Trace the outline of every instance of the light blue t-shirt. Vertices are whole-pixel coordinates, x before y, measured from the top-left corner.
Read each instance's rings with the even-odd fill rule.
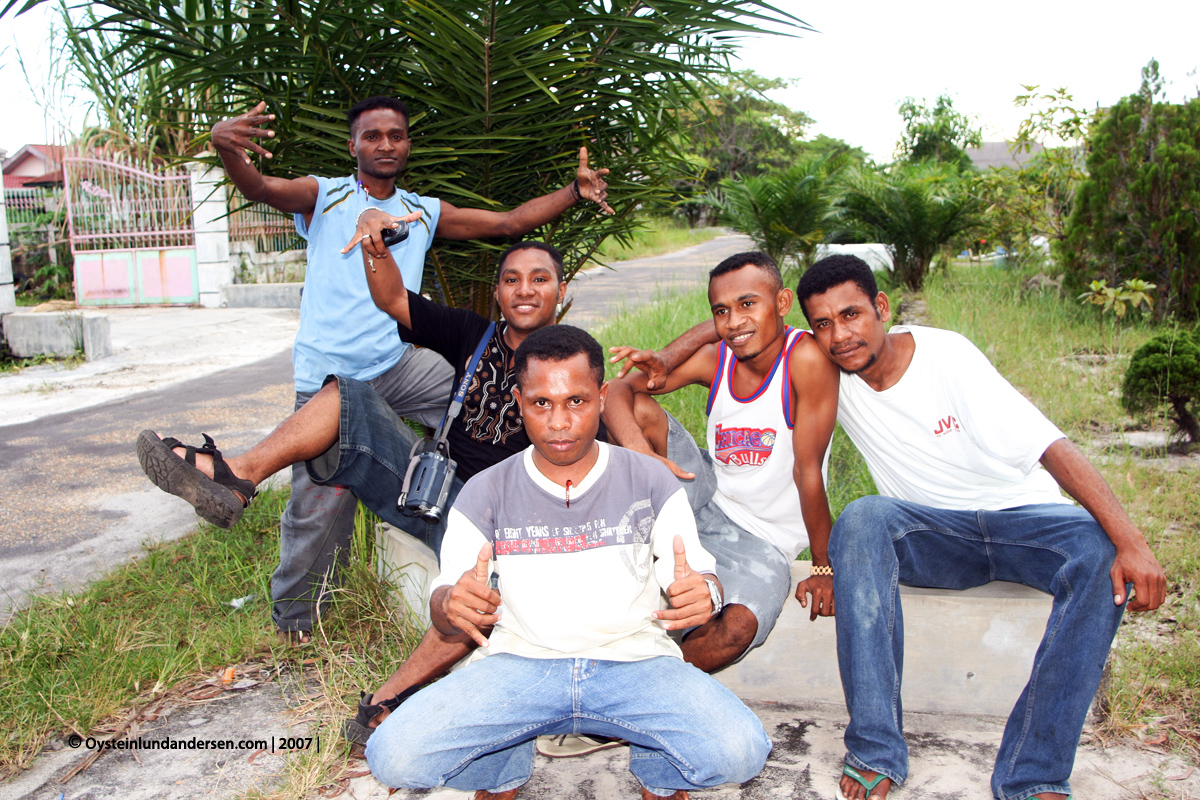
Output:
[[[302,214],[295,214],[296,231],[308,242],[306,277],[302,300],[300,326],[293,348],[295,390],[309,393],[321,389],[326,376],[334,374],[366,381],[378,377],[397,363],[409,345],[400,340],[395,321],[372,302],[359,246],[344,255],[340,252],[354,234],[359,212],[372,205],[398,217],[420,208],[425,212],[420,220],[409,224],[409,238],[391,248],[406,287],[420,292],[425,254],[431,245],[440,215],[440,201],[397,189],[392,197],[379,201],[357,187],[356,177],[330,179],[315,176],[320,187],[311,221],[306,225]]]

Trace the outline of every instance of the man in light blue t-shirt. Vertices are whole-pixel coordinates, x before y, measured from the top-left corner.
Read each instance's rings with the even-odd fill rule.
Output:
[[[246,151],[271,156],[255,139],[275,136],[266,126],[274,119],[263,101],[246,114],[216,123],[211,136],[229,177],[244,197],[295,214],[297,232],[308,241],[308,260],[299,331],[293,349],[297,409],[309,400],[332,374],[368,382],[398,415],[432,426],[439,422],[452,393],[453,369],[431,350],[413,348],[400,339],[395,321],[373,303],[358,252],[341,253],[347,242],[354,238],[362,211],[374,207],[411,220],[409,238],[391,248],[407,286],[421,287],[425,254],[435,236],[456,240],[520,236],[546,223],[582,199],[594,201],[607,213],[605,173],[588,167],[586,150],[582,150],[575,182],[506,212],[461,208],[399,189],[396,184],[410,153],[407,107],[392,97],[370,97],[355,104],[347,114],[350,128],[349,154],[357,160],[356,174],[342,178],[304,177],[291,180],[263,175],[254,167]],[[348,548],[357,500],[343,488],[313,484],[302,462],[292,468],[292,496],[283,514],[280,564],[272,577],[273,618],[280,631],[297,641],[306,641],[316,619],[322,582],[335,564],[337,550]]]

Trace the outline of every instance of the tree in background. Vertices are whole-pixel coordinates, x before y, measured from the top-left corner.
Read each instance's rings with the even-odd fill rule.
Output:
[[[1001,167],[980,174],[975,190],[988,206],[985,223],[988,236],[1020,255],[1033,252],[1032,239],[1044,238],[1056,255],[1061,255],[1068,220],[1074,207],[1076,193],[1086,175],[1087,139],[1097,114],[1076,106],[1072,95],[1065,88],[1044,92],[1036,85],[1025,85],[1025,93],[1015,98],[1014,106],[1031,108],[1030,114],[1020,125],[1017,136],[1010,144],[1010,151],[1030,153],[1035,144],[1044,148],[1017,168]]]
[[[942,246],[975,230],[980,222],[984,205],[971,191],[969,178],[961,176],[958,165],[928,160],[919,162],[898,162],[885,171],[858,169],[850,171],[844,179],[844,187],[835,207],[841,226],[838,236],[885,244],[893,256],[894,276],[908,288],[919,291],[929,271],[931,262]]]
[[[904,121],[905,129],[897,146],[897,158],[911,162],[930,160],[953,165],[962,170],[970,169],[972,164],[964,149],[968,147],[978,147],[982,145],[982,132],[977,122],[967,115],[954,109],[952,99],[947,95],[940,95],[932,108],[928,107],[925,100],[917,101],[910,96],[901,102],[899,112]]]
[[[804,159],[783,170],[739,179],[726,179],[703,201],[717,208],[721,222],[751,237],[755,245],[782,267],[791,259],[797,259],[802,266],[809,263],[817,245],[826,240],[829,228],[835,177],[846,165],[848,156],[836,154]]]
[[[801,21],[754,0],[576,2],[537,0],[481,3],[451,0],[435,5],[399,0],[321,0],[282,4],[253,0],[195,0],[181,5],[150,0],[104,0],[89,6],[96,19],[86,25],[97,62],[122,64],[122,75],[153,74],[156,81],[145,85],[144,116],[129,125],[136,133],[161,123],[188,133],[190,143],[204,144],[210,124],[267,98],[277,136],[266,145],[274,155],[261,166],[275,175],[340,174],[353,168],[346,149],[345,111],[357,100],[376,93],[403,97],[412,112],[414,146],[404,183],[457,204],[505,209],[568,182],[578,147],[588,145],[595,163],[611,168],[610,192],[620,213],[604,220],[588,208],[574,209],[537,233],[565,251],[568,278],[584,265],[604,237],[631,228],[634,208],[666,198],[670,179],[685,167],[677,137],[682,84],[724,69],[736,36],[770,20],[799,28]],[[495,260],[504,242],[440,242],[431,255],[426,288],[448,304],[488,311]]]
[[[1093,128],[1087,162],[1088,176],[1081,182],[1066,232],[1065,264],[1074,284],[1081,286],[1097,278],[1116,286],[1126,279],[1143,279],[1158,285],[1156,311],[1160,317],[1173,311],[1190,320],[1200,317],[1200,189],[1200,96],[1178,105],[1157,101],[1163,88],[1156,60],[1144,67],[1141,90],[1114,105]]]

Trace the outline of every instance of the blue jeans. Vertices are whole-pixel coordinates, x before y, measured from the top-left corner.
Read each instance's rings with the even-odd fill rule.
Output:
[[[1046,631],[1035,657],[1031,676],[1008,720],[992,775],[992,794],[1001,800],[1021,800],[1042,792],[1071,793],[1068,783],[1081,730],[1124,610],[1114,604],[1110,573],[1116,548],[1086,509],[1064,504],[1034,505],[1000,511],[959,511],[938,509],[891,498],[870,495],[850,503],[834,525],[829,550],[838,605],[836,623],[839,666],[850,719],[845,735],[848,765],[881,773],[900,784],[907,776],[907,750],[902,734],[901,684],[904,636],[898,584],[960,590],[998,580],[1025,584],[1054,596]]]
[[[772,745],[756,715],[716,680],[678,658],[663,656],[630,663],[569,658],[535,659],[499,653],[467,665],[411,697],[381,724],[368,741],[365,757],[374,776],[389,787],[505,791],[524,785],[533,769],[536,736],[580,733],[623,738],[631,742],[630,771],[653,795],[668,796],[678,789],[690,790],[746,781],[760,773]]]
[[[331,376],[327,381],[337,380],[340,400],[339,439],[327,452],[305,464],[309,476],[315,483],[342,486],[351,492],[368,508],[383,520],[423,541],[436,553],[440,554],[440,545],[446,529],[447,512],[436,524],[401,513],[397,505],[413,446],[421,439],[392,409],[380,394],[368,383],[339,376]],[[464,483],[457,475],[452,482],[444,511],[448,512]]]

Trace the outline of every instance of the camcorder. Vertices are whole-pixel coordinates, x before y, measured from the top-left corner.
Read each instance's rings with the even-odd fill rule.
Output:
[[[385,247],[390,247],[399,243],[408,238],[409,234],[409,227],[406,222],[400,221],[397,228],[384,228],[381,233],[381,238]]]
[[[424,439],[414,444],[397,504],[400,512],[408,516],[420,517],[431,523],[439,522],[444,513],[447,499],[456,471],[456,462],[449,458],[448,445],[444,439]]]

